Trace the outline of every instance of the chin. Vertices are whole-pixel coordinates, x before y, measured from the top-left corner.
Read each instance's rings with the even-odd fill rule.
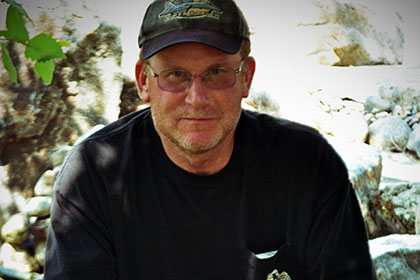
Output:
[[[202,154],[210,151],[214,149],[219,146],[222,140],[220,137],[210,141],[207,139],[204,141],[193,141],[189,139],[184,139],[180,141],[177,141],[173,142],[176,146],[185,152],[191,154]]]

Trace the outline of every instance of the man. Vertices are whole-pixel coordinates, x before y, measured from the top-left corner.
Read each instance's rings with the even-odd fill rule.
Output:
[[[57,180],[47,245],[45,279],[348,279],[375,279],[364,226],[356,197],[348,179],[346,168],[337,154],[315,130],[298,124],[264,115],[241,110],[241,100],[248,95],[255,69],[255,61],[249,54],[250,47],[248,26],[240,10],[232,0],[157,0],[150,4],[143,21],[139,37],[141,55],[136,67],[136,78],[142,99],[150,103],[150,108],[126,116],[96,133],[75,147],[67,159]]]

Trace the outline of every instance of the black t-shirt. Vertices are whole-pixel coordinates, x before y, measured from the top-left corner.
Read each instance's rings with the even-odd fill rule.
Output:
[[[192,174],[176,166],[166,155],[153,125],[150,109],[126,116],[93,135],[73,149],[68,157],[56,182],[50,229],[48,234],[45,279],[263,279],[275,269],[286,272],[294,279],[374,279],[364,226],[357,201],[348,179],[346,168],[337,154],[315,130],[298,124],[243,110],[235,135],[235,144],[232,156],[226,167],[216,174],[208,176]]]

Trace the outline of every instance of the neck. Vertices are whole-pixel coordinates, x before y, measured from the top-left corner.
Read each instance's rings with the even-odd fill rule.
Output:
[[[164,149],[171,161],[181,168],[191,173],[202,175],[211,175],[216,173],[223,169],[228,163],[232,155],[234,144],[234,132],[233,132],[227,137],[216,147],[208,151],[201,153],[190,153],[177,146],[168,139],[163,136],[161,138]]]

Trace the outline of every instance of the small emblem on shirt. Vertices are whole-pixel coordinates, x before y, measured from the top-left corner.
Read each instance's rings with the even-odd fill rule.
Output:
[[[214,5],[211,0],[170,0],[165,3],[165,8],[159,15],[159,17],[164,17],[166,22],[178,18],[198,18],[207,17],[211,18],[218,19],[223,12],[221,9]]]
[[[285,272],[280,273],[276,270],[278,269],[274,269],[271,273],[267,275],[267,280],[291,280],[291,277]]]

